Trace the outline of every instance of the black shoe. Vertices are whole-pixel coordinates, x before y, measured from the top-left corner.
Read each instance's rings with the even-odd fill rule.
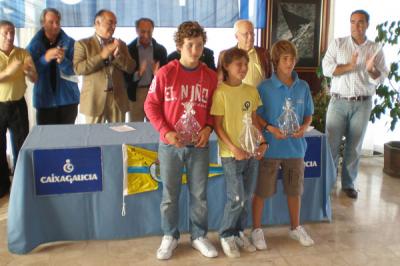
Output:
[[[8,192],[7,190],[0,189],[0,198],[4,197]]]
[[[8,185],[8,187],[7,185],[5,189],[5,187],[0,187],[0,198],[4,197],[4,196],[10,192],[10,185]]]
[[[358,195],[358,192],[353,188],[344,188],[346,189],[342,189],[345,194],[350,198],[355,199],[357,199]]]

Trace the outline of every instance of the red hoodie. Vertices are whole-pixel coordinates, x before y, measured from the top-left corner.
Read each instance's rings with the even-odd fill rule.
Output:
[[[202,129],[207,125],[213,126],[213,119],[210,114],[210,110],[212,103],[213,94],[217,86],[217,76],[215,72],[202,63],[194,70],[188,70],[181,66],[178,60],[173,60],[161,68],[153,80],[144,104],[144,109],[147,117],[153,126],[160,134],[160,140],[165,143],[169,143],[165,138],[165,134],[170,131],[176,131],[174,127],[176,123],[180,118],[184,111],[183,103],[192,101],[194,104],[195,116]]]

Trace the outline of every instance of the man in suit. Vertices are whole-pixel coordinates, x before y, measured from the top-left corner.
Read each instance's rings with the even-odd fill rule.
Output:
[[[127,83],[129,102],[129,122],[138,121],[143,122],[145,117],[144,108],[144,102],[146,98],[151,81],[159,68],[167,63],[167,52],[165,47],[158,43],[156,41],[152,36],[154,28],[154,22],[148,18],[140,18],[135,22],[137,38],[131,42],[128,46],[129,53],[136,62],[138,66],[136,71],[130,75],[125,75]]]
[[[254,46],[254,27],[252,23],[248,20],[237,20],[234,25],[235,36],[238,42],[237,47],[246,51],[247,51],[249,57],[248,70],[247,74],[243,82],[253,86],[257,87],[260,83],[263,80],[271,77],[272,71],[272,66],[270,58],[269,51],[261,47]],[[220,52],[220,57],[218,61],[220,66],[221,56],[223,56],[224,51]]]
[[[95,28],[95,32],[94,36],[78,41],[75,44],[73,61],[75,73],[79,75],[83,75],[83,82],[80,99],[80,112],[85,115],[87,123],[122,122],[124,122],[125,113],[128,111],[128,99],[125,86],[124,73],[133,73],[135,66],[135,62],[129,54],[126,44],[120,40],[113,38],[113,36],[117,21],[116,17],[110,10],[101,10],[96,13],[94,24]]]

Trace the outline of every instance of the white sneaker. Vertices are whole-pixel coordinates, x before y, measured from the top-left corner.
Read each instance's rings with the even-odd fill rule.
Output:
[[[314,242],[302,226],[298,226],[296,229],[292,230],[289,231],[289,237],[300,242],[303,246],[310,246],[314,245]]]
[[[169,259],[172,255],[173,250],[177,247],[178,241],[174,237],[166,235],[164,235],[162,239],[161,245],[157,251],[157,259],[161,260],[165,260]]]
[[[238,247],[248,252],[254,252],[256,251],[256,247],[252,244],[248,238],[244,233],[245,232],[240,231],[238,236],[235,237],[235,241]]]
[[[211,258],[219,256],[217,251],[210,241],[206,238],[204,237],[200,237],[192,241],[192,247],[200,252],[203,256]]]
[[[231,236],[229,237],[221,238],[221,245],[224,252],[227,257],[234,258],[238,258],[240,257],[240,253],[236,244],[235,240],[235,236]]]
[[[261,250],[265,250],[267,249],[267,245],[266,241],[264,237],[264,233],[262,229],[261,228],[257,228],[253,230],[251,234],[251,238],[253,245],[257,248],[255,249]]]

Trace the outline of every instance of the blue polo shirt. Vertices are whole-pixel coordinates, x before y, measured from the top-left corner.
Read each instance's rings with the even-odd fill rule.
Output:
[[[283,111],[284,104],[287,98],[291,99],[296,114],[300,125],[303,124],[304,117],[312,115],[314,111],[314,107],[309,87],[306,81],[299,79],[297,73],[293,71],[292,76],[294,81],[291,87],[287,86],[279,80],[275,73],[272,74],[271,78],[263,81],[258,87],[259,94],[263,105],[258,108],[257,113],[261,117],[274,127],[278,127],[278,120]],[[276,139],[270,132],[265,132],[264,136],[269,143],[269,148],[263,157],[268,158],[284,159],[291,158],[304,158],[307,145],[305,138],[296,138],[288,137],[287,139],[281,140]]]

